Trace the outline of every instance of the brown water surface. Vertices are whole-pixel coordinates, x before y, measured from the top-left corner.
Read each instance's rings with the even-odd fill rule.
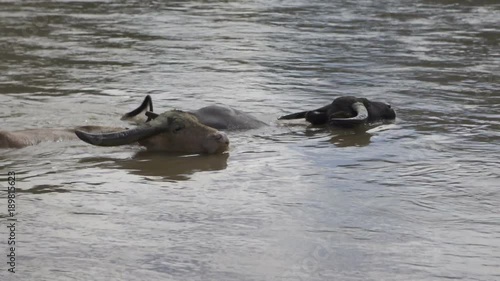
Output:
[[[269,123],[268,127],[250,131],[228,133],[232,144],[229,154],[216,156],[150,154],[132,146],[108,148],[94,147],[78,141],[41,144],[19,150],[0,150],[1,187],[1,277],[6,275],[6,173],[15,170],[18,179],[17,280],[468,280],[500,280],[500,145],[500,3],[496,1],[425,0],[409,1],[252,0],[248,1],[31,1],[0,1],[0,130],[85,125],[122,126],[119,116],[137,106],[148,93],[154,98],[156,110],[193,109],[212,104],[222,104],[244,110]],[[277,116],[323,105],[342,95],[354,95],[391,103],[398,113],[397,122],[363,130],[313,129],[303,122],[276,122]]]

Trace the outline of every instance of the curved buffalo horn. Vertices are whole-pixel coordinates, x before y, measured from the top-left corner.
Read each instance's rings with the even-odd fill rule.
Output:
[[[310,112],[325,113],[328,109],[330,105],[328,105],[311,111],[306,111],[295,113],[290,114],[279,117],[278,120],[282,120],[299,119],[306,118],[307,114]]]
[[[330,121],[333,125],[354,125],[366,122],[368,118],[368,111],[365,105],[361,102],[356,102],[351,105],[353,109],[357,114],[356,116],[349,118],[331,118]]]
[[[279,120],[283,120],[298,119],[305,118],[306,114],[309,111],[302,111],[304,112],[295,113],[282,116],[277,119]]]
[[[116,146],[130,144],[142,139],[150,137],[158,134],[166,130],[166,126],[144,126],[136,128],[119,132],[111,133],[92,134],[80,130],[76,130],[75,133],[81,140],[90,144],[98,146]]]
[[[153,111],[153,107],[152,98],[151,99],[150,95],[147,95],[139,107],[123,115],[121,119],[123,120],[134,117],[138,115],[143,112],[149,108],[150,113],[151,112]]]

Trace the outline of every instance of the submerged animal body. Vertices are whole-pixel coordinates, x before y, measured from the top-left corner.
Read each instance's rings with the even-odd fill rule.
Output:
[[[184,112],[197,118],[199,122],[207,126],[220,130],[230,131],[237,130],[244,130],[255,129],[267,125],[267,124],[242,111],[223,106],[215,105],[204,107],[197,110]],[[144,113],[148,117],[147,122],[158,117],[158,114],[153,112],[153,105],[151,97],[147,95],[139,107],[130,112],[123,115],[121,120],[129,120],[140,116]]]
[[[391,120],[395,120],[396,114],[389,104],[371,101],[365,98],[358,98],[351,96],[344,96],[335,99],[331,104],[314,110],[304,111],[283,116],[279,118],[280,120],[301,119],[305,118],[306,120],[314,125],[323,125],[328,124],[333,126],[348,127],[352,127],[358,125]]]
[[[143,146],[148,150],[195,154],[214,154],[221,153],[227,150],[229,145],[229,140],[224,133],[200,123],[195,116],[181,111],[173,110],[159,115],[155,120],[141,124],[135,128],[131,129],[112,127],[90,126],[83,126],[72,129],[32,129],[8,132],[0,131],[0,148],[19,148],[49,141],[59,141],[80,139],[88,143],[99,146],[117,146],[137,143]]]
[[[267,124],[239,110],[216,105],[205,107],[195,111],[188,112],[173,110],[160,114],[152,112],[153,108],[152,98],[148,95],[139,107],[123,116],[122,120],[131,119],[144,113],[148,118],[146,122],[140,122],[136,128],[130,129],[93,126],[85,126],[72,129],[35,129],[7,132],[0,131],[0,148],[19,148],[47,141],[57,141],[79,139],[96,146],[116,146],[137,143],[145,147],[149,150],[185,153],[220,153],[228,150],[229,140],[226,134],[217,130],[238,130],[258,128]]]
[[[242,111],[227,107],[215,105],[212,105],[190,112],[200,120],[200,122],[208,126],[221,130],[242,130],[255,129],[267,125],[267,124]]]

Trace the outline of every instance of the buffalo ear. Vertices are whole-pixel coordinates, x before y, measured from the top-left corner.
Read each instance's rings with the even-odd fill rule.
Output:
[[[147,110],[151,112],[153,111],[153,106],[152,99],[150,95],[147,95],[139,107],[125,114],[121,117],[121,120],[126,120],[134,117],[138,115]]]
[[[148,127],[161,127],[165,130],[169,130],[173,124],[176,119],[175,117],[167,116],[158,114],[151,112],[146,112],[147,117],[148,115],[148,120],[152,120],[145,125]]]
[[[155,119],[160,115],[158,114],[150,111],[146,111],[145,115],[148,117],[147,121],[145,122],[148,122]]]

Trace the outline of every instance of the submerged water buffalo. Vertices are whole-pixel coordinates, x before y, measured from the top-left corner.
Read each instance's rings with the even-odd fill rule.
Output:
[[[305,118],[306,120],[314,125],[321,125],[328,124],[333,126],[348,127],[352,127],[361,124],[365,124],[391,120],[395,120],[396,114],[390,105],[382,102],[374,102],[364,98],[358,98],[351,96],[344,96],[335,99],[331,104],[314,110],[298,112],[280,117],[279,120],[300,119]]]
[[[20,148],[44,142],[70,140],[80,139],[88,143],[100,146],[114,146],[137,143],[147,148],[147,150],[158,150],[170,152],[189,153],[206,153],[211,154],[224,152],[228,149],[229,141],[225,133],[220,132],[216,129],[200,123],[196,117],[189,113],[176,110],[172,110],[158,115],[150,122],[139,124],[136,128],[130,129],[115,127],[89,126],[82,126],[71,129],[31,129],[7,132],[8,131],[0,131],[0,148]]]
[[[91,126],[82,126],[71,129],[30,129],[10,132],[0,131],[0,148],[20,148],[44,142],[53,141],[74,140],[80,138],[86,142],[101,146],[113,146],[137,143],[145,147],[149,150],[185,153],[206,153],[210,154],[223,152],[228,149],[229,141],[226,134],[215,129],[202,124],[195,118],[192,115],[177,111],[170,111],[159,115],[154,121],[139,125],[135,128],[131,129],[113,127]]]
[[[139,107],[122,116],[121,120],[132,120],[143,115],[147,116],[147,120],[134,129],[118,133],[98,134],[93,134],[77,130],[76,135],[82,140],[93,145],[104,146],[114,146],[128,144],[136,142],[145,146],[150,150],[167,150],[185,152],[198,153],[218,153],[226,150],[229,143],[226,135],[216,130],[240,130],[257,128],[267,124],[250,115],[238,110],[226,107],[214,105],[205,107],[195,111],[187,112],[174,110],[161,114],[153,113],[153,103],[151,98],[148,94]],[[210,134],[206,135],[207,130],[213,130]],[[184,141],[176,142],[181,136]]]
[[[188,153],[209,153],[207,154],[222,153],[228,149],[229,141],[226,134],[215,129],[202,124],[193,116],[188,113],[176,110],[172,110],[158,115],[154,120],[141,124],[135,128],[121,131],[104,133],[91,133],[80,129],[75,130],[76,136],[82,140],[88,143],[99,146],[117,146],[138,143],[149,150],[173,152]]]
[[[240,130],[257,128],[266,124],[241,111],[221,106],[208,106],[192,112],[186,112],[178,110],[173,110],[160,114],[154,113],[152,99],[148,94],[139,107],[123,116],[121,120],[128,120],[143,114],[149,118],[144,122],[140,122],[136,128],[131,129],[111,127],[91,126],[83,126],[72,129],[32,129],[8,132],[0,130],[0,148],[19,148],[48,141],[56,141],[80,139],[88,143],[99,146],[116,146],[137,143],[145,147],[149,150],[156,150],[185,153],[221,153],[228,149],[229,141],[227,135],[217,130]]]
[[[197,118],[202,124],[220,130],[230,131],[237,130],[244,130],[255,129],[267,125],[267,124],[244,112],[232,108],[216,105],[213,105],[204,107],[194,111],[188,111],[187,114],[190,114]],[[153,112],[153,105],[151,97],[147,95],[139,107],[132,111],[123,115],[121,119],[124,120],[129,120],[140,116],[144,113],[148,118],[146,122],[156,118],[159,115]]]

